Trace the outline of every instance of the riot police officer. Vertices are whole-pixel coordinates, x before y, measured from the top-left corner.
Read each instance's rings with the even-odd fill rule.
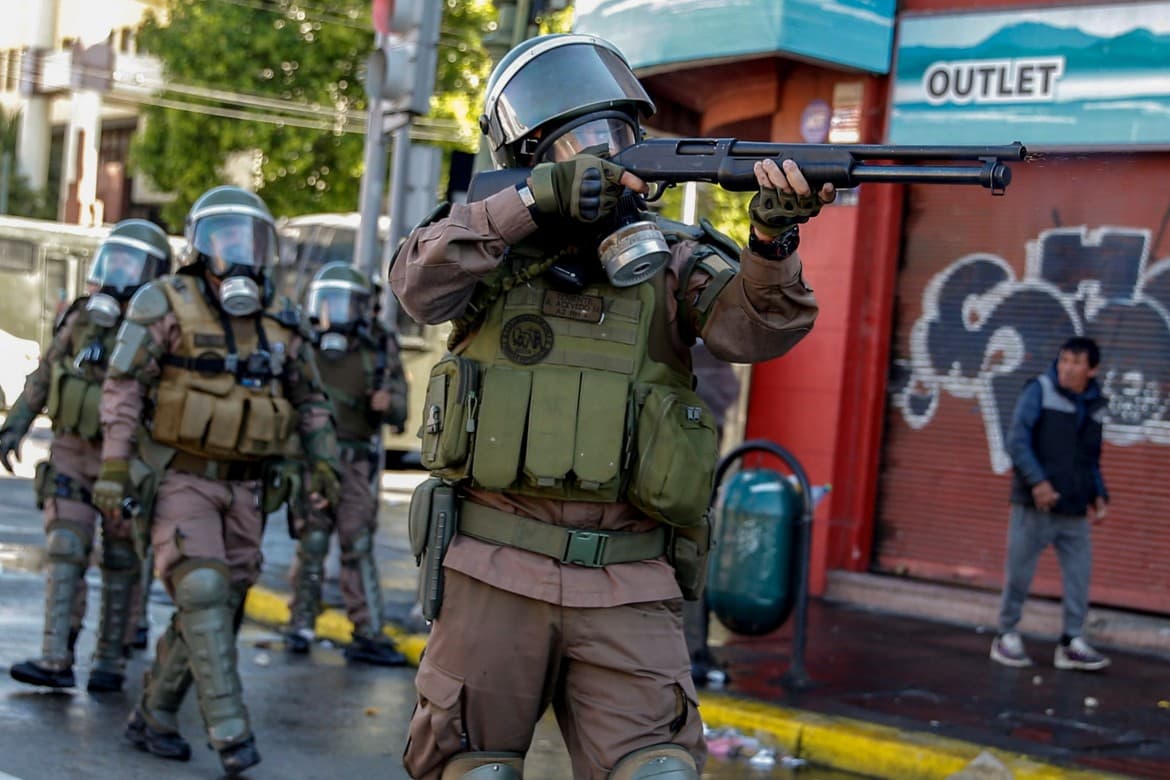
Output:
[[[20,682],[54,688],[74,686],[74,645],[82,625],[86,605],[84,575],[92,551],[98,514],[92,503],[92,492],[101,461],[100,393],[115,335],[127,301],[140,286],[170,270],[172,255],[166,234],[153,223],[133,218],[117,223],[97,249],[86,281],[90,294],[76,299],[60,319],[48,347],[0,429],[0,460],[11,473],[9,456],[17,452],[35,416],[47,407],[54,435],[48,460],[36,466],[37,505],[44,510],[48,559],[42,657],[12,665],[10,675]],[[100,566],[102,575],[101,607],[94,661],[87,683],[88,692],[120,691],[124,681],[123,641],[132,608],[132,592],[140,574],[129,520],[118,511],[102,521]]]
[[[700,336],[716,358],[743,363],[771,360],[795,346],[814,324],[817,302],[802,278],[796,229],[835,197],[831,184],[814,191],[792,160],[766,160],[754,166],[760,190],[749,204],[752,229],[746,249],[705,225],[694,228],[657,218],[644,209],[645,183],[610,159],[640,138],[640,122],[655,109],[621,53],[610,43],[587,34],[542,36],[522,43],[502,59],[488,80],[481,126],[499,168],[532,168],[501,191],[462,205],[411,232],[392,268],[391,285],[405,311],[422,323],[452,322],[451,353],[436,365],[426,386],[422,460],[437,478],[416,491],[410,515],[430,518],[413,529],[412,545],[424,553],[424,609],[435,621],[415,680],[419,695],[403,763],[414,778],[519,777],[535,723],[551,701],[578,778],[697,778],[707,754],[681,621],[682,595],[693,600],[701,590],[709,537],[705,511],[717,456],[715,422],[693,390],[689,347]]]
[[[340,584],[347,614],[354,626],[352,642],[345,648],[346,659],[375,665],[400,666],[407,660],[382,632],[382,596],[374,552],[380,479],[377,469],[376,449],[384,423],[401,432],[407,413],[406,383],[396,338],[372,318],[372,286],[363,274],[342,261],[324,264],[308,286],[306,310],[313,328],[313,343],[326,393],[333,403],[342,466],[340,498],[333,515],[310,508],[298,526],[298,550],[291,577],[292,587],[291,618],[286,637],[287,648],[296,653],[308,652],[320,603],[325,560],[331,534],[336,530],[341,550]]]
[[[339,466],[329,403],[322,391],[314,358],[300,330],[298,309],[288,300],[275,300],[266,273],[277,252],[273,217],[260,197],[237,187],[221,185],[206,192],[192,205],[185,224],[186,247],[179,272],[142,287],[132,298],[112,352],[102,397],[101,418],[105,436],[95,502],[107,515],[117,511],[132,471],[141,463],[157,476],[151,532],[157,574],[177,606],[170,626],[159,639],[143,695],[130,717],[125,736],[141,749],[168,759],[189,760],[191,750],[177,728],[177,711],[193,678],[209,740],[228,775],[235,775],[260,761],[242,695],[235,638],[247,589],[259,576],[264,509],[287,500],[290,481],[272,469],[292,458],[311,462],[309,497],[322,510],[337,500]]]

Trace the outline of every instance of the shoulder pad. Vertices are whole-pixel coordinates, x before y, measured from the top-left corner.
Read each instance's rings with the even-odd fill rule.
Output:
[[[153,280],[139,288],[134,294],[127,305],[125,316],[126,320],[144,325],[152,323],[162,318],[170,309],[170,303],[158,280]]]
[[[741,246],[728,236],[718,230],[705,218],[701,218],[698,225],[690,225],[661,217],[656,216],[655,220],[667,239],[669,245],[684,240],[690,240],[705,244],[714,248],[722,255],[733,260],[738,260],[741,250]]]
[[[84,295],[77,298],[73,301],[59,315],[54,323],[53,332],[57,333],[71,314],[77,311],[84,311],[84,307],[90,297]]]

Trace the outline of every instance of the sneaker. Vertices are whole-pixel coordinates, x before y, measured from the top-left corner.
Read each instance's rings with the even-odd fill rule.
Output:
[[[1054,665],[1056,669],[1092,671],[1100,670],[1110,665],[1110,659],[1097,651],[1080,637],[1074,637],[1067,646],[1059,645],[1055,648]]]
[[[1012,631],[1000,635],[993,641],[990,651],[990,659],[1000,664],[1012,667],[1027,667],[1032,665],[1033,661],[1028,655],[1021,637],[1019,633]]]

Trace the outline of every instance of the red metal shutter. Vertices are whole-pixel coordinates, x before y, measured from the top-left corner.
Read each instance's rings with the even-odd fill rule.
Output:
[[[1098,379],[1111,399],[1102,467],[1113,500],[1107,522],[1095,530],[1092,601],[1098,603],[1170,614],[1170,347],[1170,190],[1170,154],[1053,156],[1015,166],[1015,180],[1001,202],[960,187],[912,187],[908,190],[903,261],[899,274],[891,374],[876,526],[875,567],[880,571],[995,588],[1001,586],[1011,469],[1003,442],[1023,382],[1048,368],[1066,337],[1079,333],[1097,339],[1103,354]],[[1053,551],[1043,556],[1032,592],[1058,596],[1061,585]]]

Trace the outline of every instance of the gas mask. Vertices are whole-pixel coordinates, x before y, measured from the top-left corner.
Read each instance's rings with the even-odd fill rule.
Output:
[[[219,289],[219,301],[224,311],[229,315],[235,317],[243,317],[257,313],[262,307],[262,298],[260,288],[256,281],[249,276],[243,275],[231,275],[221,281]]]
[[[325,332],[320,337],[319,345],[322,353],[325,358],[331,360],[337,360],[344,356],[348,349],[348,339],[344,334],[336,332]]]
[[[113,327],[118,321],[122,314],[122,307],[118,300],[111,295],[104,293],[98,293],[91,296],[86,304],[86,311],[89,318],[93,323],[103,328]]]

